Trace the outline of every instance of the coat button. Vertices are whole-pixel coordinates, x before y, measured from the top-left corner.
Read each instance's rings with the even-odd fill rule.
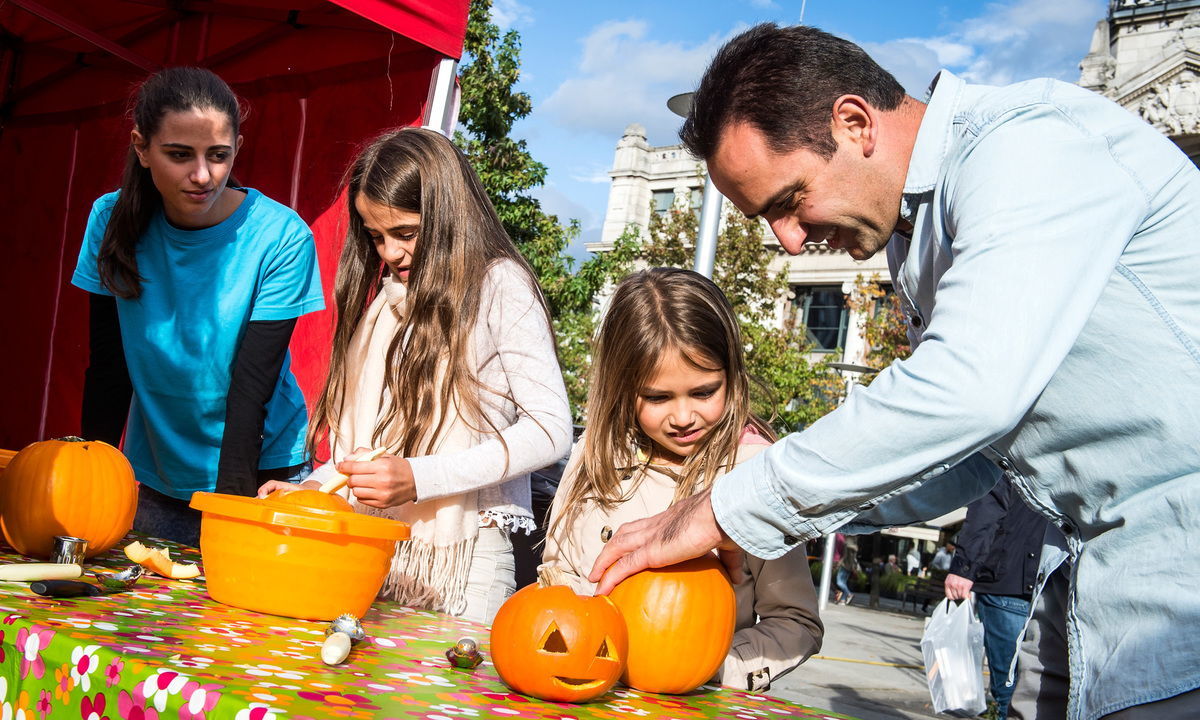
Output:
[[[1073,526],[1069,523],[1064,522],[1061,527],[1061,531],[1066,535],[1071,535],[1074,531]]]
[[[922,326],[923,322],[922,318],[918,315],[915,314],[910,317],[910,321],[913,327],[919,328]]]
[[[613,534],[612,529],[608,526],[604,526],[600,531],[600,538],[603,543],[607,543],[611,538]]]
[[[1031,552],[1028,553],[1028,558],[1030,558],[1031,559],[1036,557],[1035,553]]]
[[[782,539],[786,545],[794,545],[799,541],[794,536],[788,535],[784,535]]]

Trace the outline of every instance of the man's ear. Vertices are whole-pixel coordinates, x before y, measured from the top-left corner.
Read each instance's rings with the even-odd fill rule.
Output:
[[[131,145],[137,155],[140,163],[143,167],[148,168],[149,164],[146,156],[148,151],[148,141],[143,137],[138,128],[134,127],[131,133]]]
[[[877,110],[861,97],[856,95],[843,95],[834,102],[832,116],[832,133],[837,144],[848,143],[859,146],[864,157],[870,157],[875,151],[878,138],[880,116]]]

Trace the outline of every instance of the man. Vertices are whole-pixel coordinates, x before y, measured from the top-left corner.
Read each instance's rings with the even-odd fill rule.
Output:
[[[1200,717],[1199,567],[1193,549],[1200,530],[1200,320],[1200,173],[1174,145],[1120,106],[1080,88],[1045,79],[998,89],[969,85],[946,71],[937,76],[926,105],[910,96],[857,46],[811,28],[760,25],[729,41],[706,71],[681,134],[688,149],[705,160],[715,185],[747,216],[766,218],[784,250],[797,255],[806,243],[823,242],[862,260],[885,248],[915,350],[810,427],[785,439],[659,516],[623,526],[598,558],[591,576],[602,593],[639,568],[669,564],[716,548],[732,568],[741,550],[772,558],[819,534],[927,520],[985,494],[1002,471],[1023,498],[1061,529],[1066,541],[1043,552],[1041,578],[1069,559],[1070,571],[1034,594],[1049,630],[1040,636],[1063,646],[1065,684],[1049,683],[1035,695],[1038,717]]]
[[[920,568],[920,554],[915,543],[914,543],[910,549],[906,556],[906,562],[908,574],[913,576],[918,575]]]
[[[955,545],[950,542],[946,542],[943,547],[938,550],[931,562],[931,568],[945,572],[949,572],[955,551]]]
[[[944,584],[946,596],[952,600],[964,600],[974,591],[978,614],[985,630],[984,643],[990,670],[990,690],[997,707],[996,720],[1006,720],[1014,686],[1008,684],[1010,667],[1029,613],[1047,521],[1023,502],[1012,489],[1010,483],[1002,480],[986,495],[970,504]]]

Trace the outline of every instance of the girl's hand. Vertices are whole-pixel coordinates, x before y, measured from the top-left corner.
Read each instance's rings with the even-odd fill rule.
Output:
[[[372,461],[356,461],[346,460],[337,465],[338,471],[349,476],[348,487],[360,503],[379,508],[394,507],[416,499],[415,484],[410,463],[404,458],[386,454]]]
[[[282,481],[272,480],[263,484],[257,491],[256,497],[260,499],[265,497],[275,490],[282,490],[286,493],[302,489],[319,489],[320,483],[307,480],[299,484]]]

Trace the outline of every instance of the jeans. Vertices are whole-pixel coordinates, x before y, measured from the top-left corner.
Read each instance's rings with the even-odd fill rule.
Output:
[[[852,594],[848,586],[847,582],[850,576],[849,570],[840,567],[837,569],[836,582],[837,588],[843,593],[844,599],[848,602],[849,598]]]
[[[145,484],[140,484],[137,510],[135,515],[133,529],[154,537],[169,540],[193,547],[199,547],[202,513],[189,507],[189,500],[178,499],[153,490]],[[300,465],[286,468],[260,470],[258,476],[260,484],[269,480],[278,480],[296,483],[300,482],[312,472],[312,462],[307,462]]]
[[[512,545],[507,531],[498,527],[481,527],[475,544],[465,591],[466,608],[460,616],[482,624],[490,625],[501,604],[515,591],[515,564]]]
[[[1007,687],[1007,679],[1012,659],[1016,653],[1020,635],[1030,608],[1030,601],[1021,598],[1001,595],[976,594],[977,611],[984,628],[984,643],[990,671],[990,687],[992,696],[998,706],[998,720],[1005,720],[1015,684]]]

